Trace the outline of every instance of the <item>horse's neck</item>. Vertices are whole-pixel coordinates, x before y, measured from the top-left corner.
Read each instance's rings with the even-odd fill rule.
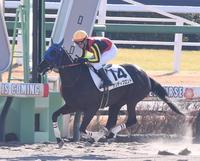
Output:
[[[59,71],[61,80],[62,86],[67,86],[65,87],[70,86],[68,87],[76,85],[78,83],[83,82],[84,78],[87,76],[88,76],[89,71],[88,71],[87,67],[83,66],[77,66],[75,67],[71,67],[62,69]]]

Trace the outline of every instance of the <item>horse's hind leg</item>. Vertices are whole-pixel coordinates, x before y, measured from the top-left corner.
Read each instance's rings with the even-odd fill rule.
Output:
[[[134,103],[130,103],[132,104],[127,104],[128,118],[126,122],[127,123],[121,123],[121,124],[116,126],[111,129],[109,134],[108,139],[111,138],[116,137],[117,133],[121,132],[120,131],[132,126],[133,125],[137,122],[136,117],[135,106],[137,105]]]
[[[131,104],[127,105],[128,117],[128,118],[125,124],[126,124],[126,128],[128,128],[132,126],[137,123],[136,114],[135,108],[136,106],[136,102],[135,104]]]
[[[61,136],[57,120],[60,115],[62,114],[66,114],[70,113],[75,112],[73,109],[65,105],[63,105],[63,106],[53,113],[52,118],[53,126],[54,134],[56,138],[57,142],[59,146],[60,149],[62,147],[64,143],[62,139],[61,140]]]

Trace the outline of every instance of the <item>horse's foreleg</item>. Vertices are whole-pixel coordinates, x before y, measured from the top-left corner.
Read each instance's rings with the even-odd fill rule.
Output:
[[[115,126],[117,121],[117,117],[121,108],[121,106],[119,105],[113,105],[109,107],[108,112],[108,118],[105,128],[104,128],[99,131],[99,135],[98,139],[102,138],[104,136],[110,136],[109,131],[111,128]]]
[[[103,138],[103,137],[108,135],[109,133],[109,131],[107,130],[109,130],[116,125],[117,117],[118,114],[120,110],[121,106],[117,105],[114,105],[110,106],[110,107],[108,111],[108,120],[105,127],[101,128],[98,132],[93,132],[87,131],[87,134],[95,140],[96,142],[100,140],[99,139]]]
[[[120,131],[132,126],[133,125],[137,122],[136,118],[135,105],[136,104],[132,105],[134,104],[127,104],[128,118],[126,122],[127,123],[123,123],[114,127],[111,129],[109,134],[107,138],[109,139],[111,138],[115,138],[116,136]]]
[[[107,135],[107,139],[116,138],[117,134],[122,130],[126,129],[126,124],[122,123],[116,126],[111,129],[108,136]]]
[[[106,128],[109,130],[115,126],[116,124],[118,115],[121,108],[121,106],[117,105],[114,105],[110,106],[110,107],[108,111],[108,119],[106,124]]]
[[[57,142],[59,145],[60,147],[62,143],[62,141],[60,131],[58,125],[58,123],[57,122],[53,122],[53,126],[54,134],[56,138]]]
[[[71,111],[69,107],[68,109],[66,105],[63,106],[59,109],[53,113],[52,118],[53,126],[54,134],[56,138],[57,142],[59,146],[60,149],[63,145],[64,143],[64,142],[61,137],[61,136],[57,120],[58,120],[58,117],[62,114],[67,114],[72,112],[74,111]]]
[[[90,139],[92,137],[90,132],[87,132],[86,129],[90,122],[96,113],[98,111],[95,109],[96,110],[92,110],[84,112],[84,116],[80,127],[80,133],[82,138],[86,139]]]

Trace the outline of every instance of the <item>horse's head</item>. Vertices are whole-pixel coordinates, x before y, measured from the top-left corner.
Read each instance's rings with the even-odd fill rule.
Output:
[[[54,43],[52,39],[51,42],[51,46],[45,51],[43,60],[42,61],[39,65],[38,68],[38,72],[44,74],[49,70],[50,70],[54,68],[58,68],[64,65],[72,64],[73,62],[71,58],[66,52],[63,47],[63,44],[64,40],[63,40],[59,43]]]

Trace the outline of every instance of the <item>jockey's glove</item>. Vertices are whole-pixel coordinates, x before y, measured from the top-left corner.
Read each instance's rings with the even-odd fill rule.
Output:
[[[84,62],[88,62],[88,59],[82,57],[78,57],[80,58],[77,58],[76,62],[80,63],[81,64],[86,63]]]

